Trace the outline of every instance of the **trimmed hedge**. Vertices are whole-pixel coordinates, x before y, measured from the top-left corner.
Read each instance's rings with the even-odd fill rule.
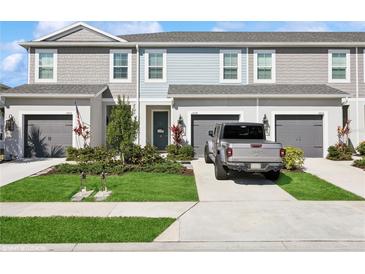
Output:
[[[67,152],[67,156],[66,160],[69,161],[85,162],[106,161],[112,161],[117,155],[116,151],[111,149],[107,149],[107,148],[102,146],[100,147],[93,147],[79,148],[79,149],[71,147],[68,147],[66,151]]]
[[[350,147],[345,144],[337,144],[333,146],[331,146],[328,148],[328,152],[327,159],[337,161],[341,161],[352,160],[352,151]]]
[[[56,173],[65,174],[78,174],[82,171],[88,174],[93,175],[99,175],[104,171],[110,175],[120,175],[124,173],[134,171],[138,172],[139,171],[160,173],[179,174],[183,174],[185,169],[181,164],[176,162],[168,161],[162,163],[158,163],[143,165],[137,165],[127,164],[123,165],[121,161],[112,161],[107,163],[103,162],[94,162],[88,163],[70,164],[66,163],[58,165],[54,168]]]
[[[285,168],[289,170],[303,169],[304,159],[304,152],[302,149],[295,147],[291,146],[287,146],[286,148],[285,146],[286,153],[284,158],[283,159],[283,163]]]
[[[194,150],[192,146],[190,145],[176,146],[178,145],[173,144],[166,146],[167,154],[168,152],[167,158],[171,160],[192,160],[194,156]]]
[[[355,160],[353,164],[353,166],[360,168],[365,169],[365,156],[363,156],[362,159]]]
[[[365,155],[365,141],[362,141],[356,148],[356,149],[360,155]]]

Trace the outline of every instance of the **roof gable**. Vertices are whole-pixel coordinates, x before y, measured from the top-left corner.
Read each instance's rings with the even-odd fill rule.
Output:
[[[123,39],[118,37],[100,30],[84,23],[80,22],[73,24],[62,29],[45,36],[35,40],[36,42],[45,41],[49,41],[72,42],[127,42]]]

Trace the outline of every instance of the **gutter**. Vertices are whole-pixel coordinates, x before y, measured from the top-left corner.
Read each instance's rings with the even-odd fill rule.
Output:
[[[355,104],[356,114],[356,134],[357,144],[361,143],[360,142],[360,132],[359,113],[359,74],[358,65],[359,67],[358,58],[358,47],[356,47],[356,68],[356,76],[355,74],[356,80],[356,100]]]
[[[139,69],[140,63],[139,46],[137,43],[136,48],[136,59],[137,57],[136,64],[136,96],[137,114],[137,120],[139,124],[140,122],[140,67]],[[140,144],[140,129],[138,130],[137,139],[137,144]]]
[[[348,96],[347,94],[297,94],[299,95],[293,94],[284,94],[286,95],[278,94],[224,94],[197,94],[199,95],[193,94],[171,94],[167,96],[170,98],[201,98],[205,99],[216,98],[344,98]]]
[[[6,94],[2,93],[4,94],[0,94],[0,97],[7,98],[51,98],[92,98],[96,96],[95,94],[36,94],[24,93],[10,94]]]
[[[34,47],[95,47],[122,48],[127,47],[125,48],[135,47],[139,44],[139,47],[279,47],[283,46],[288,47],[356,47],[365,47],[365,42],[45,42],[29,41],[27,42],[20,42],[19,45],[25,48]]]

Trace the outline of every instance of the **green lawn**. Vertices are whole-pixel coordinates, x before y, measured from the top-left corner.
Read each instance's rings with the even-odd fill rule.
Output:
[[[171,218],[157,218],[115,217],[104,218],[92,217],[0,217],[0,244],[7,244],[34,243],[91,243],[114,242],[151,242],[175,220]]]
[[[364,200],[363,198],[336,186],[309,173],[301,172],[283,172],[280,176],[276,183],[283,189],[293,196],[299,200]]]
[[[198,196],[196,188],[194,176],[188,176],[172,174],[136,172],[131,172],[121,176],[113,176],[107,177],[107,186],[109,190],[112,190],[112,194],[107,201],[194,201],[198,200]],[[28,177],[0,188],[0,202],[45,202],[70,201],[71,197],[79,191],[80,184],[79,175],[74,175],[53,174],[49,175],[33,177]],[[88,189],[98,189],[100,185],[100,178],[97,176],[87,176],[86,183]],[[88,199],[89,202],[94,199]]]

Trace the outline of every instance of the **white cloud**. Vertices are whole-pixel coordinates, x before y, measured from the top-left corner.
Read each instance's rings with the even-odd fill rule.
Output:
[[[213,27],[211,31],[217,32],[232,31],[241,31],[244,29],[245,25],[243,22],[236,22],[232,21],[234,22],[217,22],[215,26]]]
[[[148,33],[159,32],[163,31],[163,29],[160,23],[155,21],[136,21],[134,22],[97,22],[93,23],[94,26],[114,35],[128,34],[143,33]]]
[[[33,34],[35,38],[39,38],[45,35],[47,35],[51,33],[61,29],[68,25],[72,24],[72,22],[68,21],[39,21],[37,25],[33,33]]]
[[[22,42],[25,40],[23,39],[19,39],[21,40],[15,40],[11,42],[0,43],[0,51],[4,51],[3,52],[7,51],[15,53],[16,52],[23,52],[26,50],[17,43]]]
[[[17,71],[20,65],[24,60],[24,54],[19,53],[15,53],[6,57],[2,62],[2,70],[6,72],[12,72]]]

